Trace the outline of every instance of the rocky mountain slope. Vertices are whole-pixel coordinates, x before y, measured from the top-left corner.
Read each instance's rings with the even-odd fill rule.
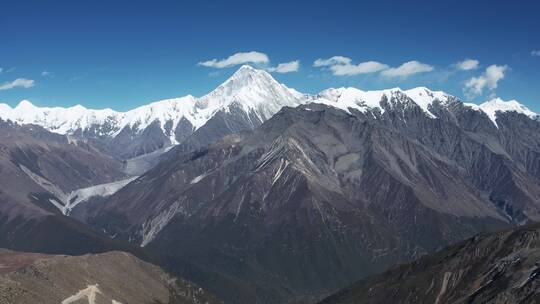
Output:
[[[535,116],[519,111],[496,111],[495,120],[478,107],[463,103],[452,96],[421,88],[410,91],[394,90],[367,92],[349,89],[339,89],[312,97],[311,103],[295,108],[285,108],[254,131],[225,137],[216,143],[192,153],[177,153],[110,197],[88,220],[91,225],[115,236],[155,250],[163,250],[208,269],[250,284],[257,292],[254,301],[276,303],[301,295],[321,295],[399,262],[413,259],[480,232],[538,220],[540,213],[540,123]],[[213,290],[225,299],[234,302],[234,295],[225,291]]]
[[[83,224],[62,215],[62,211],[66,205],[72,203],[71,199],[77,200],[78,196],[69,195],[80,189],[125,178],[121,162],[100,152],[91,146],[83,142],[72,140],[63,135],[55,134],[35,125],[17,125],[0,120],[0,247],[32,251],[75,253],[91,252],[115,248],[109,239],[90,230]]]
[[[162,303],[177,304],[222,303],[218,299],[203,289],[184,280],[173,277],[154,265],[142,261],[127,253],[117,251],[100,254],[91,254],[80,256],[66,256],[35,254],[0,250],[0,303],[5,304],[24,303],[63,304],[78,303],[101,304],[137,303],[146,304]]]
[[[329,297],[320,303],[326,304],[367,303],[435,303],[439,304],[450,303],[540,303],[540,225],[534,225],[497,233],[480,235],[408,264],[397,266],[383,273],[358,282]]]

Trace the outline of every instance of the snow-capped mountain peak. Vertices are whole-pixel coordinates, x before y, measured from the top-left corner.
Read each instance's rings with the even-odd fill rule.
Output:
[[[499,98],[495,98],[480,105],[478,108],[485,112],[493,122],[497,126],[498,126],[496,121],[498,112],[516,112],[527,116],[532,119],[538,118],[538,114],[533,112],[525,106],[519,103],[518,101],[514,100],[505,101]]]
[[[247,112],[253,112],[263,121],[269,118],[284,106],[296,106],[302,104],[304,95],[279,83],[267,71],[255,69],[248,65],[244,65],[222,84],[208,94],[198,99],[197,103],[197,107],[202,109],[213,108],[220,108],[227,109],[232,105],[239,106]]]

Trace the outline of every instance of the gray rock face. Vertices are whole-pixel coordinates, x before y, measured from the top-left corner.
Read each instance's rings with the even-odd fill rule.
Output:
[[[0,247],[24,250],[37,250],[45,252],[57,252],[76,253],[97,251],[114,248],[106,238],[90,230],[81,223],[61,215],[60,209],[65,201],[65,194],[72,190],[113,181],[123,177],[120,162],[100,152],[87,143],[49,132],[38,126],[30,125],[20,126],[0,121]]]
[[[107,140],[106,144],[111,154],[117,156],[122,159],[126,159],[150,153],[171,145],[170,139],[163,132],[158,121],[154,121],[141,132],[139,132],[128,126],[124,127],[120,132],[120,133],[113,138]]]
[[[168,155],[163,156],[163,160],[170,160],[180,155],[192,152],[205,147],[217,141],[225,136],[251,130],[261,125],[264,122],[253,112],[246,113],[239,104],[232,104],[227,111],[219,111],[204,125],[188,136],[176,146],[172,148]]]
[[[25,253],[0,250],[0,265],[5,266],[0,269],[0,303],[5,304],[15,303],[22,304],[32,304],[37,303],[48,304],[93,303],[91,304],[138,303],[142,304],[153,303],[174,304],[223,303],[201,288],[187,281],[170,276],[158,267],[142,261],[130,254],[118,251],[99,254],[91,254],[80,256],[61,256]]]
[[[209,146],[190,153],[171,150],[167,159],[110,198],[90,218],[89,223],[118,237],[181,257],[209,270],[234,278],[256,290],[251,300],[270,303],[280,302],[302,295],[320,296],[372,273],[378,272],[397,262],[410,260],[480,232],[538,220],[540,204],[538,167],[540,146],[540,123],[521,114],[499,113],[496,127],[484,113],[468,108],[456,100],[431,105],[429,110],[437,116],[431,117],[406,95],[399,93],[381,102],[382,110],[347,112],[322,105],[310,104],[294,108],[285,108],[252,132],[228,136]],[[236,295],[217,286],[208,286],[225,299],[234,302]],[[206,278],[197,278],[203,285]]]
[[[539,279],[540,269],[538,262],[540,255],[540,225],[534,225],[488,235],[480,235],[408,264],[397,266],[383,273],[358,282],[342,290],[322,301],[321,304],[339,303],[343,304],[384,303],[538,303],[540,299],[540,283]]]

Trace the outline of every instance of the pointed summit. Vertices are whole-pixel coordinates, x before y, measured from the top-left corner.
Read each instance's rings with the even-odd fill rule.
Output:
[[[246,73],[255,72],[258,70],[247,64],[243,64],[235,73],[235,74],[240,73]]]
[[[269,73],[263,70],[254,68],[248,65],[243,65],[229,78],[214,90],[201,99],[218,98],[222,100],[232,98],[238,99],[239,97],[244,96],[249,99],[253,99],[257,96],[266,96],[278,94],[276,98],[283,94],[290,94],[295,91],[290,89],[276,81]]]
[[[239,105],[248,113],[254,111],[263,121],[269,118],[284,106],[296,106],[302,103],[303,94],[297,92],[276,81],[269,73],[263,70],[254,68],[248,65],[243,65],[228,79],[214,90],[197,101],[196,106],[199,109],[216,109],[227,108],[231,105]]]
[[[222,84],[216,90],[220,89],[221,87],[225,90],[230,92],[240,90],[246,87],[251,87],[255,86],[261,89],[265,87],[274,87],[280,85],[269,73],[263,70],[256,69],[248,65],[243,65],[228,79]]]

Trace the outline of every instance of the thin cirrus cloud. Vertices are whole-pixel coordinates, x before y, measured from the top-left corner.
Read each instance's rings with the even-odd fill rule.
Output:
[[[455,64],[456,69],[463,71],[475,70],[479,68],[479,61],[474,59],[466,59],[464,60]]]
[[[34,86],[35,84],[34,80],[22,78],[18,78],[10,82],[6,82],[2,84],[0,84],[0,90],[8,90],[16,88],[29,88]]]
[[[353,64],[351,59],[349,57],[341,56],[334,56],[326,59],[320,58],[314,61],[313,66],[315,67],[328,68],[332,71],[333,75],[340,76],[350,76],[364,74],[379,73],[384,76],[389,77],[401,77],[403,78],[414,74],[433,71],[435,69],[431,66],[417,61],[410,61],[405,63],[398,67],[392,68],[389,65],[375,61],[368,61],[357,64]]]
[[[533,50],[532,52],[531,50],[531,55],[534,56],[540,57],[540,50]]]
[[[299,60],[295,60],[287,63],[281,63],[279,64],[275,67],[271,67],[267,69],[267,70],[271,72],[282,73],[298,72],[300,66],[300,62]]]
[[[469,98],[473,98],[482,95],[486,89],[491,92],[493,96],[500,80],[504,79],[508,66],[506,65],[498,66],[500,65],[491,65],[487,67],[483,74],[477,77],[473,77],[465,82],[464,91],[465,95]]]

